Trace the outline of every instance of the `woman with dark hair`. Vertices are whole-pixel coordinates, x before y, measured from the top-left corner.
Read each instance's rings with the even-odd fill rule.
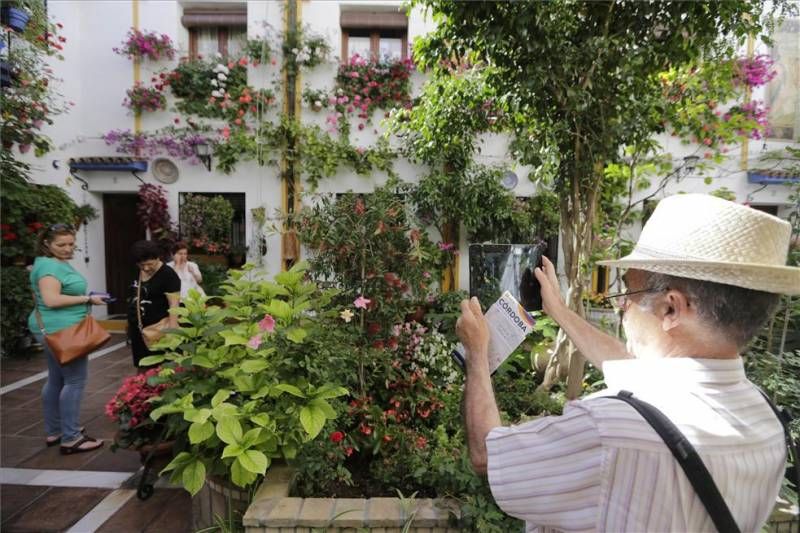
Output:
[[[140,362],[142,358],[152,354],[144,342],[139,326],[139,312],[141,315],[141,326],[145,327],[158,322],[164,318],[169,316],[169,328],[178,328],[177,315],[168,313],[170,309],[178,307],[181,287],[181,281],[177,274],[161,260],[162,250],[157,242],[143,240],[135,242],[131,249],[131,255],[139,270],[138,279],[133,282],[129,298],[128,319],[128,334],[131,345],[134,365],[141,370]]]
[[[36,316],[38,311],[45,332],[51,334],[70,327],[84,319],[90,305],[105,305],[101,295],[86,295],[87,280],[69,264],[75,249],[75,230],[67,224],[55,224],[41,231],[38,240],[38,253],[30,273],[30,280],[36,307],[29,317],[28,325],[36,340],[43,346],[48,366],[48,376],[42,391],[43,405],[47,447],[61,444],[60,451],[64,455],[95,450],[103,446],[103,441],[85,435],[79,423],[80,405],[88,374],[88,357],[81,357],[62,366],[48,347]]]

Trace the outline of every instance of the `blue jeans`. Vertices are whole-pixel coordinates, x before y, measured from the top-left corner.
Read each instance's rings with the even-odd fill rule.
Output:
[[[41,333],[34,335],[37,341],[43,345],[48,367],[48,378],[42,390],[45,429],[48,437],[61,435],[63,442],[70,442],[78,439],[81,435],[79,420],[80,405],[88,374],[88,357],[82,357],[66,365],[61,366],[45,342]]]

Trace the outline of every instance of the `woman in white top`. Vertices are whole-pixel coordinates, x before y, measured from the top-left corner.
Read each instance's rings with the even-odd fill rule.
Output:
[[[188,260],[188,245],[184,242],[177,242],[173,249],[173,261],[168,262],[168,266],[172,267],[176,272],[181,280],[181,286],[180,297],[182,301],[187,297],[190,289],[195,289],[202,295],[206,295],[203,289],[200,285],[202,282],[202,275],[198,266],[196,263]]]

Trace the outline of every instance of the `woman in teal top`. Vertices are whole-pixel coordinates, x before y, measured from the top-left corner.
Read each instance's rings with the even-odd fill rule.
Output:
[[[64,224],[56,224],[44,230],[39,237],[39,248],[40,256],[36,258],[30,274],[31,285],[46,333],[53,333],[78,323],[86,316],[89,305],[103,305],[102,296],[86,296],[87,283],[85,278],[67,262],[73,258],[75,246],[75,233],[73,228]],[[85,435],[79,424],[80,405],[88,374],[88,357],[83,357],[61,366],[44,341],[44,336],[38,325],[34,310],[29,317],[28,325],[38,342],[44,346],[48,367],[48,377],[42,392],[47,446],[52,446],[61,443],[61,454],[68,454],[91,451],[100,448],[104,442]]]

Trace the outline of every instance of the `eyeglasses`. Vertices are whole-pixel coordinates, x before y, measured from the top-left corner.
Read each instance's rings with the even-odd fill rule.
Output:
[[[628,297],[632,295],[651,292],[661,292],[668,289],[645,288],[640,290],[630,291],[608,295],[602,299],[603,302],[607,302],[617,309],[624,310],[627,305]]]

